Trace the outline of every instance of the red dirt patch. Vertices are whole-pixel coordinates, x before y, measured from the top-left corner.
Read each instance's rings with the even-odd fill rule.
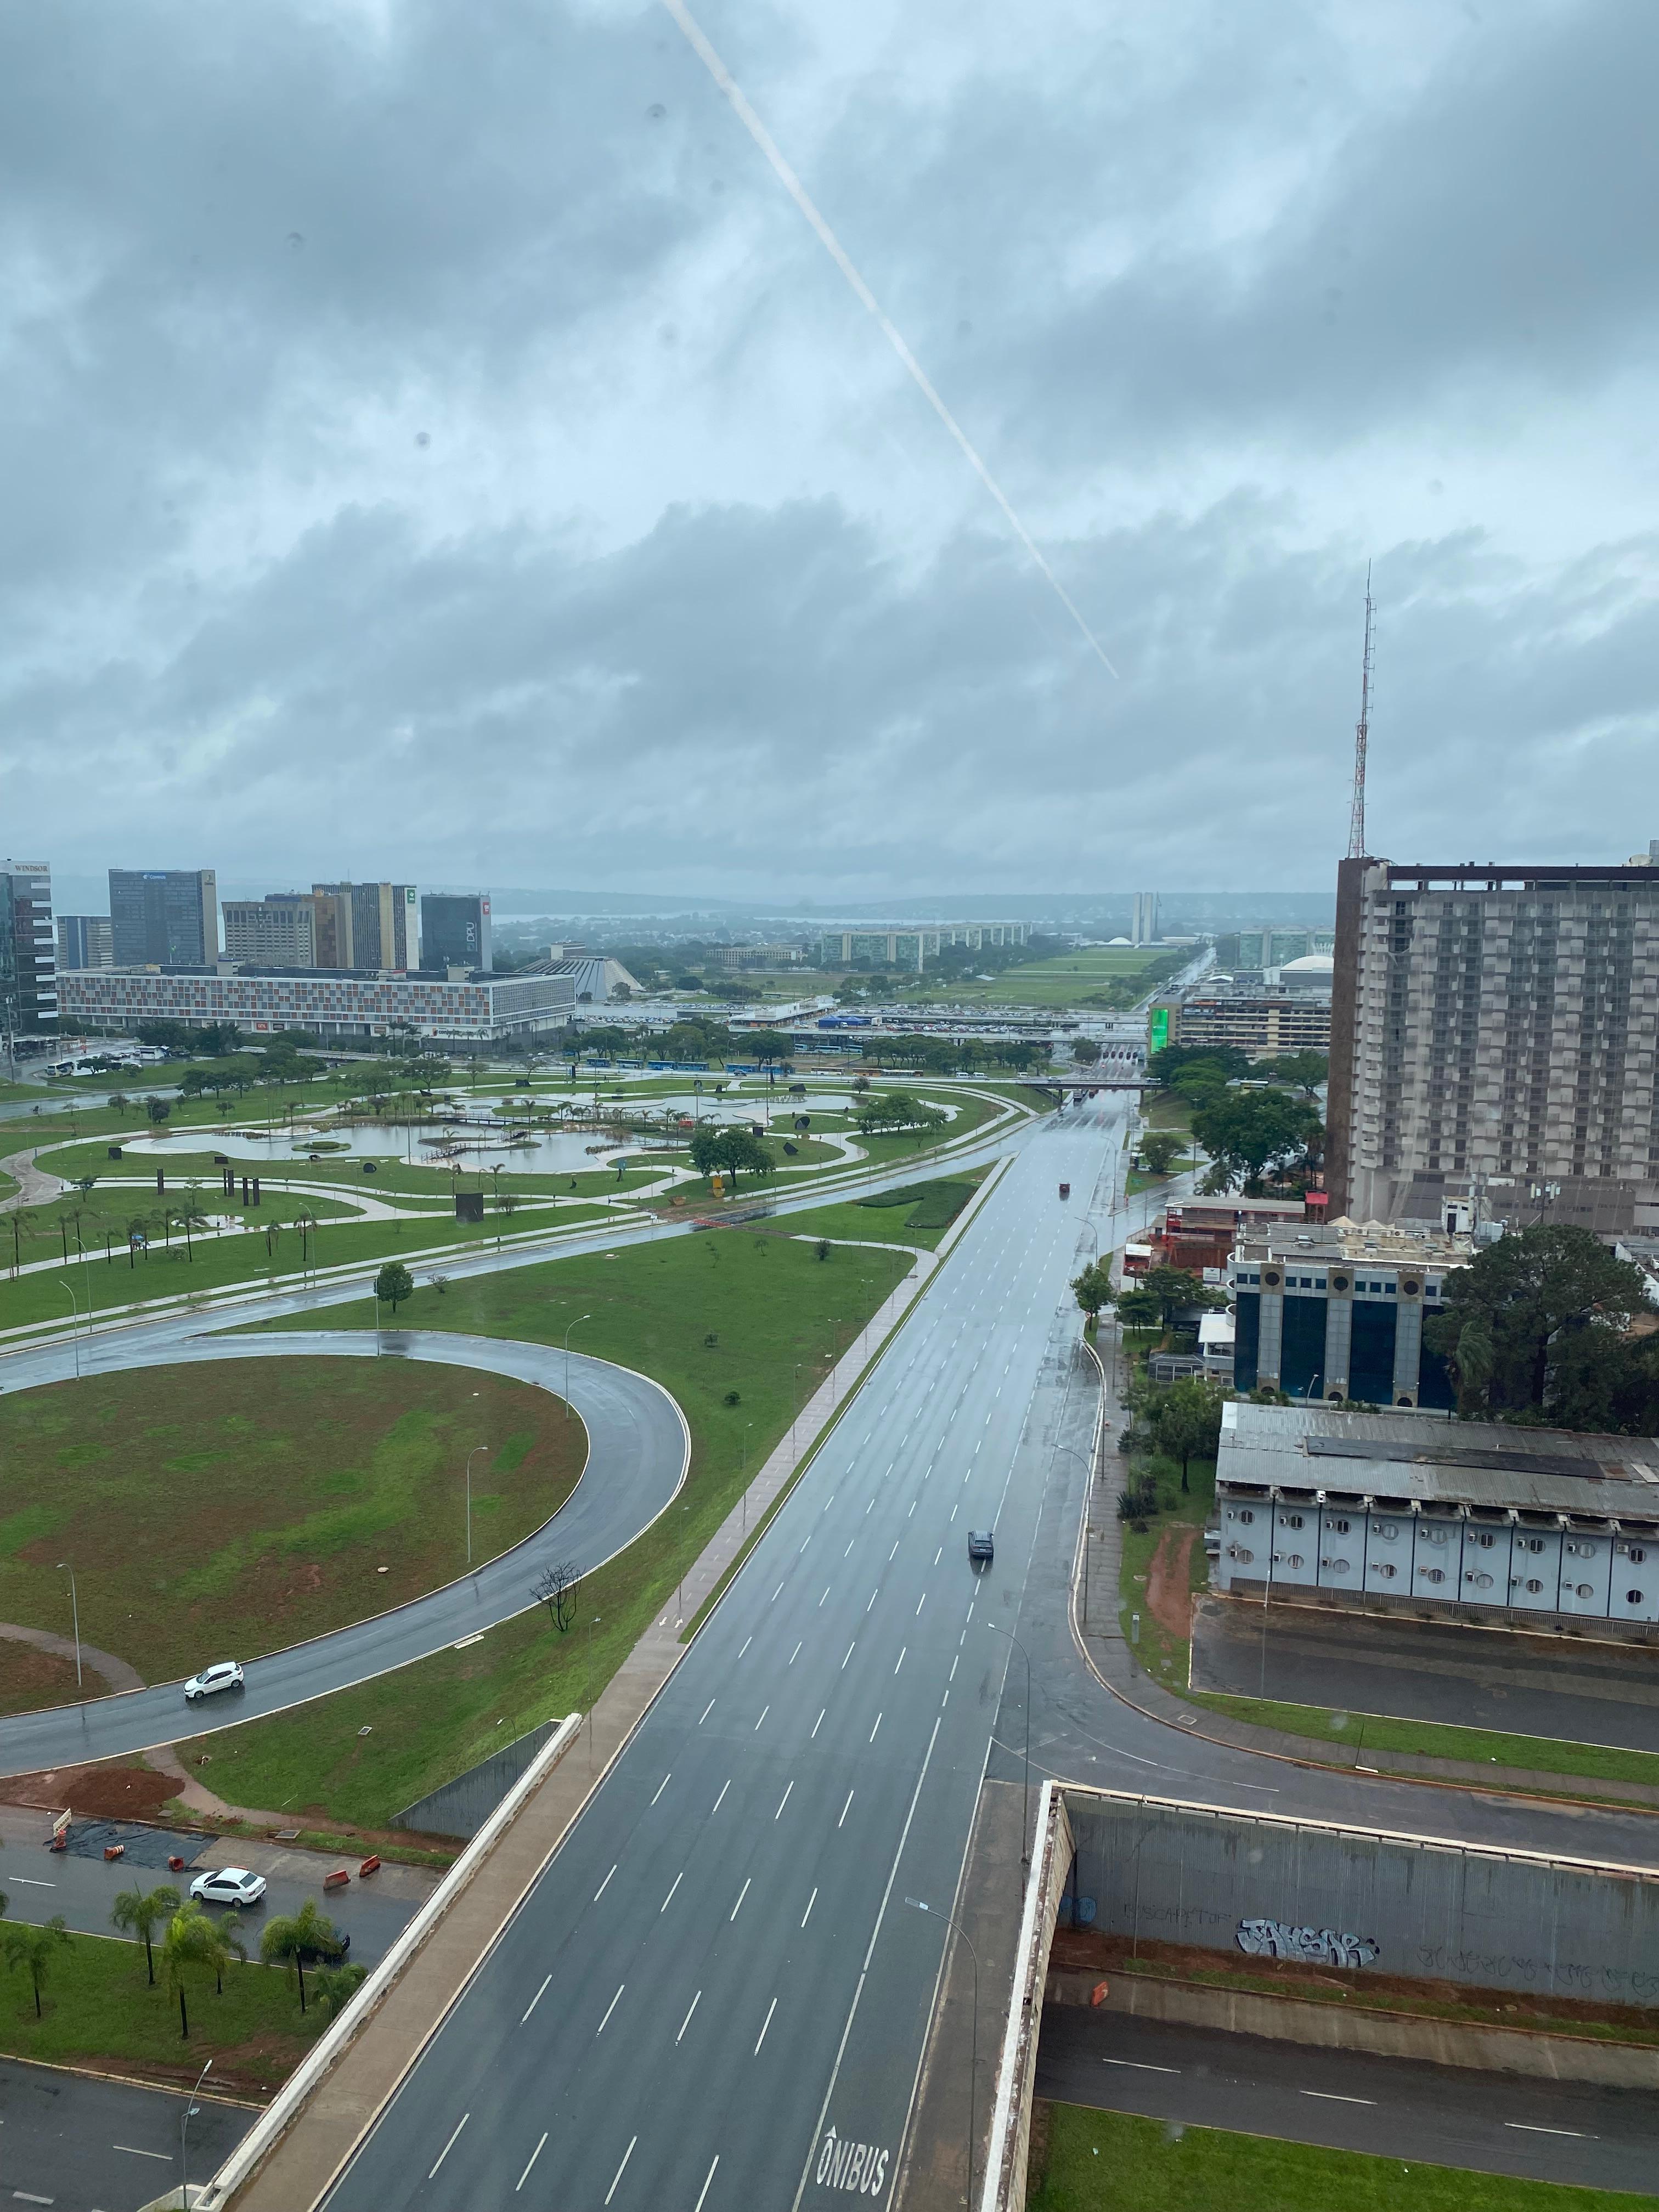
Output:
[[[77,1687],[74,1660],[8,1638],[0,1662],[4,1680],[0,1685],[0,1715],[108,1694],[110,1687],[102,1674],[83,1662],[83,1686]]]
[[[1166,1528],[1160,1535],[1148,1569],[1146,1606],[1154,1619],[1167,1632],[1186,1641],[1190,1634],[1191,1592],[1189,1584],[1190,1555],[1200,1532],[1194,1525],[1186,1524]]]
[[[143,1766],[97,1764],[10,1777],[0,1781],[0,1802],[60,1812],[67,1807],[80,1817],[154,1820],[179,1786],[175,1778]]]

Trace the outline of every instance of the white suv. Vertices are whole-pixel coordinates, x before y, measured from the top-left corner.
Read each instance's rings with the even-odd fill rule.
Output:
[[[233,1689],[240,1692],[245,1686],[244,1671],[239,1662],[216,1662],[185,1681],[184,1693],[188,1702],[199,1702],[208,1696],[221,1692]]]

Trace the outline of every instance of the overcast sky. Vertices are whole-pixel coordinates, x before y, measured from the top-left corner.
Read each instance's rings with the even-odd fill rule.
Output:
[[[1656,401],[1659,14],[1633,0],[1392,0],[1383,8],[1267,0],[840,0],[830,9],[694,0],[694,12],[1116,665],[1108,675],[660,6],[519,0],[213,9],[150,0],[9,9],[0,29],[0,843],[75,874],[116,865],[203,866],[263,887],[346,874],[776,898],[1168,887],[1326,889],[1345,845],[1366,559],[1378,601],[1370,848],[1400,858],[1620,859],[1659,834]]]

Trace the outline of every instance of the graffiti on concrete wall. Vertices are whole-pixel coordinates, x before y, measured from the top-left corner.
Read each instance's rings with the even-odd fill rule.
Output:
[[[1267,1956],[1343,1967],[1358,1967],[1370,1964],[1379,1956],[1379,1946],[1373,1940],[1343,1932],[1291,1924],[1272,1919],[1245,1919],[1239,1922],[1236,1939],[1240,1949],[1251,1956]]]

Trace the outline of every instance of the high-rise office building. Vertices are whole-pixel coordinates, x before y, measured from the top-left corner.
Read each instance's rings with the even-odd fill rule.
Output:
[[[52,908],[51,875],[48,865],[7,860],[0,872],[0,1023],[8,1033],[36,1034],[55,1031],[58,1017],[56,945]]]
[[[1158,894],[1141,893],[1133,895],[1131,941],[1136,946],[1149,945],[1159,940]]]
[[[110,968],[113,965],[113,946],[112,924],[108,916],[67,915],[56,918],[58,970]]]
[[[429,969],[453,968],[482,970],[491,969],[490,903],[488,895],[453,895],[427,894],[421,898],[422,965]]]
[[[252,962],[276,967],[310,968],[316,966],[315,902],[312,895],[296,892],[269,894],[261,901],[225,901],[222,904],[225,959],[234,962]]]
[[[116,967],[211,965],[219,954],[218,908],[216,871],[145,871],[110,869],[110,917]]]
[[[415,964],[411,943],[416,894],[413,884],[349,882],[313,886],[316,913],[317,965],[331,968],[403,971]]]
[[[1340,864],[1326,1164],[1331,1214],[1378,1220],[1444,1219],[1447,1200],[1466,1197],[1483,1218],[1576,1220],[1605,1231],[1646,1224],[1659,1198],[1659,1084],[1656,1080],[1656,1027],[1659,1021],[1659,869],[1650,858],[1613,867],[1406,866],[1369,857]]]

